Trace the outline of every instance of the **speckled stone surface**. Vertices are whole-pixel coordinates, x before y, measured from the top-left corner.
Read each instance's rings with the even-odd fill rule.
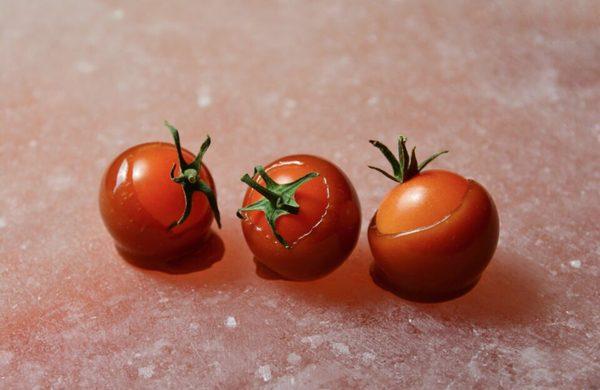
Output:
[[[599,278],[600,4],[596,1],[440,1],[357,1],[122,2],[106,1],[0,1],[0,388],[139,388],[342,387],[502,388],[535,387],[592,388],[600,386]],[[477,179],[493,194],[501,216],[501,236],[497,254],[477,287],[464,297],[444,304],[415,304],[400,299],[373,284],[367,272],[371,259],[365,233],[367,222],[392,183],[365,167],[383,160],[367,141],[370,137],[392,142],[399,131],[407,134],[423,156],[444,147],[452,151],[434,164]],[[141,270],[123,261],[115,251],[96,208],[100,174],[114,156],[130,145],[153,140],[170,141],[162,120],[169,119],[181,129],[184,145],[195,151],[209,131],[215,142],[205,158],[218,184],[225,229],[219,232],[225,256],[206,270],[179,274]],[[363,206],[363,231],[356,251],[342,267],[324,279],[303,284],[259,279],[234,214],[245,190],[238,178],[257,164],[297,151],[326,156],[344,169],[357,188]]]

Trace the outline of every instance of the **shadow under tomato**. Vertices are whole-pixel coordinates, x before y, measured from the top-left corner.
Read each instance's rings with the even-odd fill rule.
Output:
[[[475,287],[479,280],[463,289],[448,293],[431,295],[419,294],[403,291],[397,288],[390,283],[383,272],[372,262],[369,269],[369,273],[374,283],[381,288],[403,299],[414,302],[427,303],[441,303],[458,298],[466,294]]]
[[[281,276],[262,265],[254,258],[256,269],[256,275],[267,283],[272,283],[274,287],[282,293],[311,304],[321,307],[343,306],[349,309],[362,309],[373,305],[385,298],[379,288],[373,284],[368,275],[368,263],[370,259],[370,253],[368,247],[361,240],[349,258],[336,269],[324,276],[311,280],[290,280]]]
[[[452,300],[436,303],[427,303],[411,301],[401,298],[376,284],[369,273],[369,266],[373,258],[365,242],[360,242],[351,257],[337,269],[322,278],[311,281],[287,281],[263,267],[257,267],[257,275],[273,283],[282,293],[287,294],[318,307],[336,307],[364,314],[365,310],[377,314],[381,305],[388,307],[395,304],[399,306],[408,305],[418,312],[423,312],[443,322],[474,325],[488,325],[494,327],[529,323],[543,317],[552,310],[553,303],[544,300],[543,281],[540,276],[531,269],[532,262],[520,256],[499,249],[478,283],[463,295]]]
[[[437,303],[424,303],[404,301],[419,309],[443,320],[452,321],[466,321],[472,323],[495,325],[512,325],[520,323],[529,323],[533,320],[539,319],[552,310],[552,303],[543,299],[543,282],[539,276],[526,266],[532,262],[517,255],[498,250],[478,284],[461,296],[453,300]]]
[[[204,270],[209,268],[214,264],[222,259],[225,251],[223,240],[212,229],[206,240],[196,252],[168,262],[150,262],[140,259],[136,259],[121,252],[121,256],[129,263],[134,266],[146,270],[157,271],[174,275],[183,274],[187,274]]]
[[[255,272],[258,277],[265,280],[289,280],[284,277],[278,274],[260,263],[260,262],[256,257],[252,257],[255,265]]]

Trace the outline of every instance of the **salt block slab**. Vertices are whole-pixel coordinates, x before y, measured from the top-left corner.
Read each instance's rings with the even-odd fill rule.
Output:
[[[43,4],[20,2],[0,2],[0,259],[0,388],[191,388],[208,387],[239,388],[471,388],[593,388],[599,386],[599,259],[600,178],[598,172],[600,73],[599,2],[445,2],[314,2],[283,1],[260,5],[241,2],[132,3],[63,1]],[[493,194],[501,216],[501,238],[496,255],[479,284],[464,297],[442,304],[421,304],[405,301],[376,286],[367,273],[372,259],[365,236],[368,222],[392,184],[365,166],[384,163],[368,139],[391,143],[403,132],[424,156],[444,148],[451,151],[433,164],[475,178]],[[166,118],[180,128],[184,145],[195,151],[209,132],[214,142],[205,158],[217,183],[224,227],[216,233],[224,246],[221,258],[206,267],[146,270],[120,259],[101,222],[96,203],[100,176],[113,157],[129,146],[148,141],[171,141],[162,123]],[[354,183],[362,202],[363,230],[357,249],[342,267],[323,279],[303,284],[259,278],[234,214],[244,193],[241,175],[280,156],[302,152],[325,156],[340,166]]]

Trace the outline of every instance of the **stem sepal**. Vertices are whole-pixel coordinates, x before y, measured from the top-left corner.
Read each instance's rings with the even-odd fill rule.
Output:
[[[274,181],[268,174],[262,166],[256,166],[254,170],[254,176],[258,175],[263,179],[265,186],[261,185],[249,175],[245,174],[240,180],[262,195],[263,198],[247,206],[238,209],[236,214],[240,220],[244,218],[243,212],[252,211],[262,211],[276,239],[280,243],[287,249],[292,248],[276,229],[275,223],[278,218],[284,215],[290,214],[297,215],[300,209],[299,205],[295,200],[294,196],[299,187],[319,175],[315,172],[311,172],[290,183],[284,184],[280,184]]]
[[[212,188],[200,178],[200,174],[202,166],[202,159],[211,144],[211,138],[207,135],[206,139],[203,143],[198,154],[191,163],[188,164],[183,157],[178,130],[165,120],[165,125],[170,131],[173,137],[178,157],[180,169],[180,175],[175,177],[176,162],[172,167],[170,173],[170,177],[173,182],[181,185],[185,199],[185,207],[183,213],[180,218],[169,225],[168,230],[170,230],[176,226],[181,225],[190,215],[192,208],[192,197],[194,192],[201,192],[206,196],[216,221],[219,228],[221,228],[220,214],[215,194]]]
[[[368,168],[378,171],[390,179],[399,183],[402,183],[410,179],[418,174],[431,162],[442,154],[448,153],[448,151],[446,150],[436,153],[419,164],[416,157],[416,147],[413,147],[409,158],[409,154],[406,146],[407,138],[401,134],[398,138],[398,157],[397,159],[387,146],[378,141],[374,140],[369,141],[372,145],[378,148],[390,163],[392,167],[392,173],[389,173],[380,168],[372,166]]]

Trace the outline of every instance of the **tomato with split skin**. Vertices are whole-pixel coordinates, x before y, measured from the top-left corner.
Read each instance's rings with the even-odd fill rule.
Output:
[[[196,156],[187,150],[179,148],[178,134],[176,145],[160,142],[146,143],[129,148],[123,152],[109,165],[102,178],[99,195],[100,212],[105,226],[113,238],[117,249],[127,259],[139,264],[149,266],[174,260],[197,251],[208,237],[214,217],[209,198],[198,190],[188,191],[187,196],[181,187],[189,183],[177,183],[173,174],[175,165],[182,166],[180,156],[186,165],[196,160]],[[210,172],[204,164],[198,164],[195,177],[192,181],[204,183],[210,188],[212,196],[216,196],[215,184]],[[182,217],[189,203],[189,215]]]
[[[338,267],[350,254],[357,243],[361,221],[360,206],[355,190],[346,175],[334,164],[319,157],[307,155],[293,155],[278,159],[264,167],[258,167],[253,178],[246,176],[245,183],[253,181],[256,188],[251,187],[247,190],[238,216],[242,219],[241,224],[245,239],[254,255],[258,267],[263,267],[280,277],[291,280],[310,280],[326,275]],[[256,185],[274,189],[288,195],[279,200],[274,194],[270,203],[265,195],[258,191]],[[303,179],[307,179],[296,188],[286,189],[285,186]],[[268,212],[281,213],[275,220],[270,222],[268,216]],[[283,211],[276,208],[278,201],[283,210],[286,203],[295,206]],[[249,206],[262,202],[256,210],[248,210]]]
[[[494,201],[485,188],[475,181],[445,170],[422,170],[435,156],[419,167],[414,153],[409,157],[404,144],[405,138],[401,137],[399,143],[400,157],[394,162],[381,143],[371,141],[374,145],[381,149],[392,164],[395,172],[389,176],[399,182],[382,201],[370,224],[368,238],[374,260],[371,270],[374,280],[404,298],[420,301],[441,301],[457,297],[469,291],[476,285],[495,252],[499,235],[499,217]],[[411,167],[411,159],[415,160]]]

